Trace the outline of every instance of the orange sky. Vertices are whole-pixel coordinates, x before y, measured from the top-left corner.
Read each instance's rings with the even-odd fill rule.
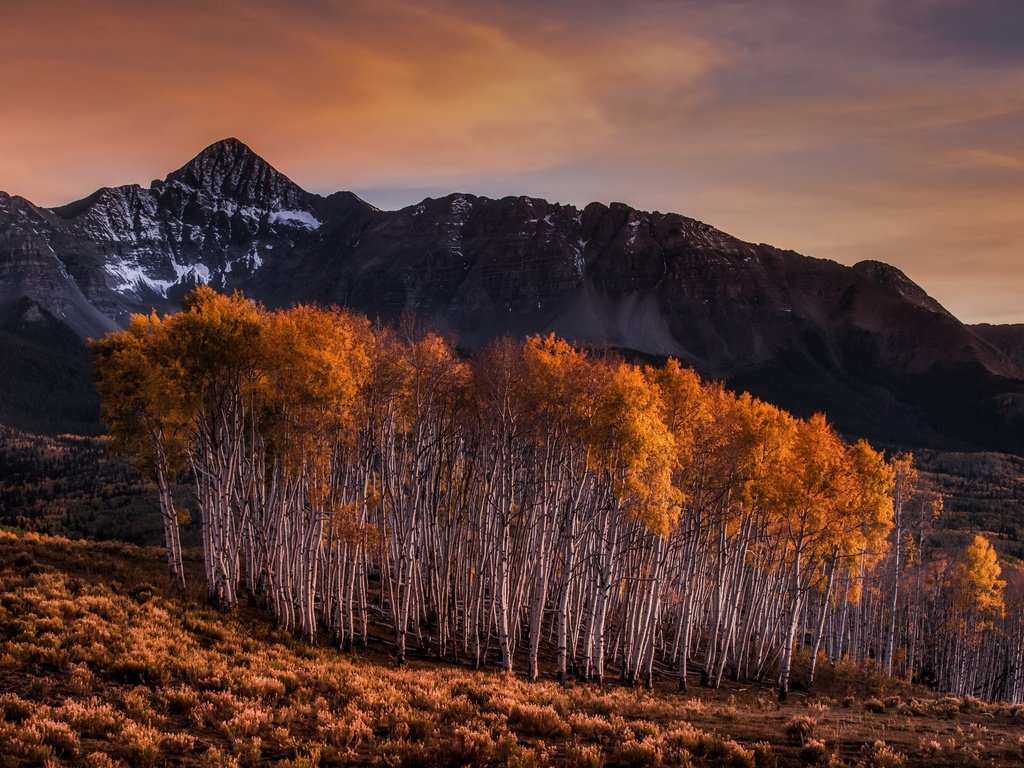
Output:
[[[898,265],[961,318],[969,321],[1024,322],[1024,52],[1024,12],[1017,0],[910,0],[888,3],[804,0],[641,1],[405,2],[192,2],[34,0],[5,6],[0,34],[0,66],[5,74],[0,125],[0,189],[52,206],[84,196],[98,187],[160,178],[214,140],[236,135],[306,188],[320,192],[351,189],[384,208],[455,190],[491,195],[528,194],[571,203],[620,200],[643,208],[679,211],[743,237],[846,262],[875,257]]]

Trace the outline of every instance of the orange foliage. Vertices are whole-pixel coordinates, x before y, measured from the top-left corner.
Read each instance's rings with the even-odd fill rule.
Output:
[[[989,617],[1002,617],[1005,612],[1003,592],[1007,582],[1000,578],[1001,572],[997,554],[988,540],[980,535],[975,535],[965,554],[965,561],[956,568],[953,575],[954,593],[954,604],[965,613],[975,613]]]

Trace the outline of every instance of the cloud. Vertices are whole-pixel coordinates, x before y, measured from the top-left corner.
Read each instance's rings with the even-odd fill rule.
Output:
[[[84,147],[112,155],[193,151],[197,142],[237,133],[286,167],[322,184],[393,176],[543,167],[589,152],[603,151],[629,135],[634,124],[657,124],[666,104],[684,104],[718,60],[713,47],[698,37],[623,22],[603,34],[582,34],[573,26],[552,22],[512,32],[490,18],[455,12],[447,5],[394,2],[304,5],[298,11],[262,3],[158,6],[116,3],[22,8],[9,22],[18,43],[9,48],[7,68],[32,73],[11,85],[7,133],[32,142],[33,155],[70,134]],[[44,48],[34,47],[44,26],[53,31]],[[3,169],[7,178],[27,175],[16,167]],[[41,185],[28,178],[29,193]]]
[[[8,74],[0,133],[0,187],[51,206],[87,194],[95,187],[162,176],[211,141],[236,134],[305,187],[324,192],[351,187],[378,203],[397,205],[453,189],[495,195],[524,193],[581,204],[597,199],[685,213],[743,237],[849,262],[865,258],[889,259],[967,319],[985,319],[993,292],[1024,292],[1019,246],[1020,210],[1024,210],[1024,48],[1017,33],[1024,14],[1006,0],[909,0],[905,3],[724,0],[717,2],[651,0],[633,3],[562,0],[458,3],[453,0],[278,3],[266,0],[160,3],[40,0],[6,8],[0,64]],[[999,316],[1024,318],[1006,298]]]

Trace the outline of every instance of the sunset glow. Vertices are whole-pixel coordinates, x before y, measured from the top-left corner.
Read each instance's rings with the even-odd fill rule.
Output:
[[[1009,0],[814,3],[809,0],[774,2],[402,2],[149,2],[43,0],[5,6],[0,41],[5,96],[0,131],[0,189],[52,207],[87,195],[99,186],[148,182],[162,176],[217,139],[236,135],[305,188],[320,193],[349,189],[388,209],[456,190],[492,196],[527,194],[570,203],[620,200],[642,208],[679,211],[739,236],[847,263],[876,258],[897,265],[965,322],[1022,322],[1024,209],[1024,8]]]

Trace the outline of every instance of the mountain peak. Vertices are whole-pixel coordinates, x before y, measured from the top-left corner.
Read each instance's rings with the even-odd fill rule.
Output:
[[[906,300],[929,311],[952,317],[950,313],[937,301],[899,269],[891,264],[874,260],[863,260],[853,265],[852,269],[866,277],[874,283],[879,286],[897,293]]]
[[[165,184],[175,183],[194,190],[205,192],[214,197],[226,197],[249,202],[290,197],[303,192],[298,186],[237,138],[229,137],[209,145],[185,165],[168,175]]]
[[[262,160],[247,144],[235,137],[227,137],[211,144],[202,150],[191,162],[195,162],[203,158],[216,158],[239,161],[244,161],[251,158]]]

